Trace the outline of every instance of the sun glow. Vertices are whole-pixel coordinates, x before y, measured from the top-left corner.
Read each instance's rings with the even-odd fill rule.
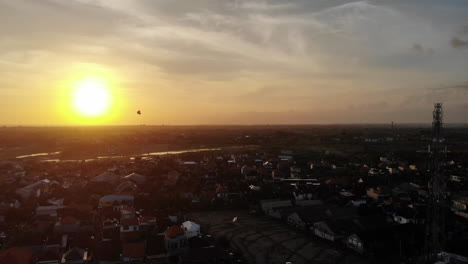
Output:
[[[111,97],[107,83],[103,80],[96,78],[89,78],[78,81],[76,84],[75,83],[72,97],[73,101],[73,106],[75,110],[79,115],[91,117],[96,117],[105,115],[109,110],[112,102]]]

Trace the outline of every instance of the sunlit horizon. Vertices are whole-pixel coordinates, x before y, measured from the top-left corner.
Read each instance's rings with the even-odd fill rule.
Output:
[[[311,1],[299,0],[284,2],[274,0],[260,1],[220,1],[202,0],[190,2],[73,0],[69,1],[0,1],[1,36],[0,48],[0,124],[28,126],[113,125],[278,124],[296,124],[417,123],[431,122],[430,112],[434,102],[444,102],[447,123],[468,123],[468,80],[466,73],[468,66],[468,3],[454,0],[444,1],[390,1],[368,0]],[[76,88],[88,78],[98,79],[101,84],[83,85],[95,88]]]

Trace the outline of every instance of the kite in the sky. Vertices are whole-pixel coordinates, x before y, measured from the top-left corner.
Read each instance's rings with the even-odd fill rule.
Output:
[[[141,115],[141,111],[139,109],[137,112],[138,115]]]

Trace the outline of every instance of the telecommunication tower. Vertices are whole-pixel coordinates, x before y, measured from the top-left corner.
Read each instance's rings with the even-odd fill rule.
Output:
[[[444,177],[440,170],[440,165],[445,152],[443,147],[445,140],[443,136],[443,116],[442,103],[435,103],[433,112],[432,133],[432,141],[429,149],[430,157],[428,176],[428,192],[427,207],[425,243],[424,262],[427,263],[434,263],[437,259],[437,254],[441,252],[443,249],[445,238],[445,211],[444,209],[446,205],[446,187]]]

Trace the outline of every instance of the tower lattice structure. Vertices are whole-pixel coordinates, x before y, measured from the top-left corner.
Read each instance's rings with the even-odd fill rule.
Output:
[[[432,133],[432,141],[430,147],[430,158],[428,178],[428,191],[425,242],[424,263],[434,263],[437,259],[437,254],[443,250],[445,238],[445,211],[444,209],[446,205],[446,188],[444,176],[441,172],[441,162],[445,153],[443,144],[444,145],[445,140],[443,136],[443,114],[442,103],[435,103],[433,112]]]

